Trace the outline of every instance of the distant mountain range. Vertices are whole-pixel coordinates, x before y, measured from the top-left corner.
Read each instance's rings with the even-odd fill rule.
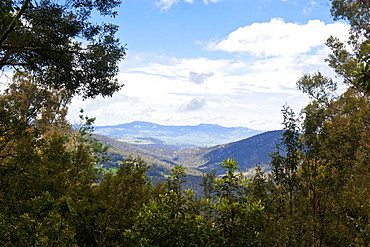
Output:
[[[176,149],[185,149],[199,147],[208,147],[240,140],[262,133],[264,131],[250,129],[245,127],[223,127],[218,125],[208,124],[202,124],[195,126],[168,126],[156,124],[148,122],[136,121],[135,122],[111,126],[95,126],[95,133],[113,138],[119,140],[134,144],[140,144],[159,148]]]

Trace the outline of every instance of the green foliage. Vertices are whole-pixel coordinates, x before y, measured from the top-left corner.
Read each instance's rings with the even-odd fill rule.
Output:
[[[335,99],[334,93],[337,89],[337,85],[332,79],[325,77],[319,72],[318,72],[313,75],[305,75],[301,78],[298,80],[297,85],[298,89],[304,93],[309,94],[310,98],[314,99],[318,102],[324,104],[328,104],[334,99]]]
[[[45,246],[56,245],[61,246],[74,244],[76,236],[74,220],[72,216],[80,205],[82,198],[91,192],[91,185],[98,178],[93,165],[99,152],[97,148],[91,148],[90,142],[86,142],[86,132],[72,130],[65,119],[66,111],[63,107],[63,94],[59,95],[39,87],[32,83],[29,78],[18,75],[15,81],[0,98],[0,114],[5,117],[0,119],[0,143],[1,147],[0,170],[0,205],[1,237],[0,242],[4,245],[14,246],[21,245],[36,245]]]
[[[113,9],[119,5],[121,1],[113,0],[83,1],[76,0],[72,1],[26,0],[24,1],[1,1],[0,6],[0,69],[12,68],[18,71],[27,72],[37,78],[37,83],[48,88],[52,87],[56,90],[65,89],[69,95],[80,94],[87,98],[99,95],[110,96],[122,87],[114,78],[118,71],[117,63],[125,56],[125,49],[114,36],[117,30],[117,26],[106,23],[100,25],[94,24],[89,21],[92,12],[96,11],[104,16],[115,16],[116,14]]]
[[[117,246],[123,243],[123,233],[126,229],[130,229],[134,223],[139,210],[141,209],[143,205],[149,201],[153,192],[152,187],[146,174],[149,167],[140,157],[134,158],[130,157],[124,161],[115,174],[109,173],[105,174],[104,177],[99,186],[96,187],[94,191],[99,209],[94,221],[94,228],[96,243],[100,246]]]
[[[359,35],[363,35],[367,39],[369,38],[370,30],[370,26],[368,21],[370,18],[369,10],[370,6],[370,3],[366,0],[354,1],[356,0],[331,0],[332,4],[331,7],[331,13],[335,20],[343,20],[348,21],[351,27],[351,32],[354,36],[350,39],[354,40],[359,38]]]
[[[213,189],[213,184],[215,180],[216,176],[216,170],[214,169],[209,173],[203,174],[202,181],[203,182],[199,185],[203,187],[202,190],[203,195],[205,199],[209,199],[212,197]]]
[[[293,197],[294,189],[297,183],[296,179],[297,177],[297,172],[299,165],[300,155],[299,130],[297,120],[294,113],[288,106],[284,106],[282,111],[284,119],[283,126],[284,124],[284,132],[282,135],[281,143],[277,145],[277,151],[271,155],[272,159],[271,164],[273,177],[277,184],[281,185],[286,186],[290,194],[290,197]]]
[[[142,246],[207,246],[210,236],[207,231],[211,226],[200,213],[199,203],[194,198],[194,192],[190,189],[183,191],[181,185],[184,182],[182,178],[186,176],[184,167],[178,166],[172,170],[173,174],[168,180],[166,187],[167,191],[165,194],[162,194],[157,198],[152,199],[140,212],[132,229],[127,231],[125,235],[128,238],[129,246],[137,246],[138,244]]]
[[[126,231],[125,235],[129,244],[130,242],[132,246],[139,244],[143,246],[234,246],[257,245],[258,241],[257,237],[259,233],[260,228],[253,225],[260,220],[259,214],[264,209],[259,200],[253,201],[251,196],[248,195],[248,187],[247,180],[239,173],[234,172],[238,170],[237,163],[230,158],[222,164],[226,174],[223,178],[215,178],[215,182],[212,185],[212,191],[208,199],[200,200],[194,198],[194,192],[190,189],[184,191],[181,187],[185,175],[184,168],[180,166],[173,169],[173,174],[169,179],[167,185],[167,193],[161,195],[157,198],[151,200],[140,212],[132,229]]]
[[[238,246],[257,245],[258,241],[257,237],[259,233],[259,229],[253,224],[259,220],[258,214],[264,209],[259,200],[254,200],[250,193],[248,180],[241,173],[236,162],[232,159],[226,159],[221,165],[226,173],[224,176],[215,179],[213,191],[214,197],[211,198],[210,211],[215,233],[214,242],[216,245],[227,246]]]
[[[360,61],[359,59],[358,67],[353,71],[355,79],[354,80],[354,84],[358,86],[364,90],[367,94],[370,92],[370,44],[365,44],[365,49],[361,51],[362,55]]]
[[[350,0],[332,0],[332,5],[331,12],[335,20],[346,20],[350,25],[350,37],[347,42],[347,46],[337,38],[331,37],[327,40],[327,45],[333,52],[327,60],[330,66],[335,70],[338,75],[342,76],[349,85],[354,86],[358,89],[368,94],[370,90],[369,83],[369,70],[368,66],[369,60],[369,50],[370,28],[369,22],[370,18],[369,11],[370,7],[370,3],[365,0],[358,1]]]

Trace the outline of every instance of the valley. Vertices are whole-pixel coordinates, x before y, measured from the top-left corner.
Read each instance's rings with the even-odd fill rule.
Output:
[[[115,167],[117,162],[124,158],[131,156],[139,156],[151,165],[152,171],[159,171],[159,174],[169,174],[170,169],[176,165],[182,165],[187,168],[188,175],[200,176],[204,173],[209,172],[214,169],[219,176],[223,172],[218,165],[226,159],[230,158],[239,163],[240,170],[244,173],[249,173],[258,164],[266,169],[270,159],[269,155],[275,151],[276,145],[281,135],[282,131],[269,131],[238,141],[209,147],[185,149],[176,150],[163,148],[158,148],[150,146],[134,144],[117,140],[103,135],[95,135],[93,136],[103,143],[110,146],[109,152],[115,159],[109,163],[109,167]],[[154,172],[150,175],[159,175]]]

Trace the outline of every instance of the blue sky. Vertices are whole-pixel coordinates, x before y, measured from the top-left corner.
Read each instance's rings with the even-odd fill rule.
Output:
[[[112,98],[87,100],[83,101],[79,98],[73,100],[69,116],[73,123],[81,107],[89,117],[96,117],[96,125],[112,125],[140,120],[166,125],[196,125],[202,123],[218,124],[224,126],[242,126],[263,130],[280,129],[282,120],[281,111],[283,105],[288,104],[298,113],[308,102],[308,97],[296,90],[295,83],[304,73],[313,73],[319,70],[327,76],[335,76],[324,61],[330,51],[324,45],[325,41],[331,34],[343,40],[347,38],[348,26],[343,23],[336,23],[331,19],[329,2],[324,0],[309,1],[303,0],[135,0],[124,0],[116,19],[104,20],[118,24],[120,28],[118,36],[123,44],[127,44],[127,55],[120,65],[119,82],[125,85],[121,91],[115,94]]]

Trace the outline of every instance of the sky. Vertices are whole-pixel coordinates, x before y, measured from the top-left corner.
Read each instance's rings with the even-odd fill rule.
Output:
[[[95,125],[114,125],[136,121],[145,121],[165,125],[197,125],[202,123],[233,127],[241,126],[259,130],[272,130],[281,129],[283,119],[280,111],[284,105],[288,105],[298,114],[309,101],[308,97],[296,89],[296,81],[305,74],[311,74],[319,71],[327,76],[334,77],[334,73],[326,64],[325,59],[331,51],[325,45],[326,40],[331,34],[345,41],[349,26],[342,22],[334,22],[330,15],[329,0],[139,0],[124,0],[115,19],[103,19],[121,26],[117,35],[127,49],[127,56],[119,65],[118,81],[125,86],[111,98],[99,98],[86,100],[76,97],[70,106],[68,116],[72,123],[77,121],[80,109],[84,109],[86,116],[96,117]]]

